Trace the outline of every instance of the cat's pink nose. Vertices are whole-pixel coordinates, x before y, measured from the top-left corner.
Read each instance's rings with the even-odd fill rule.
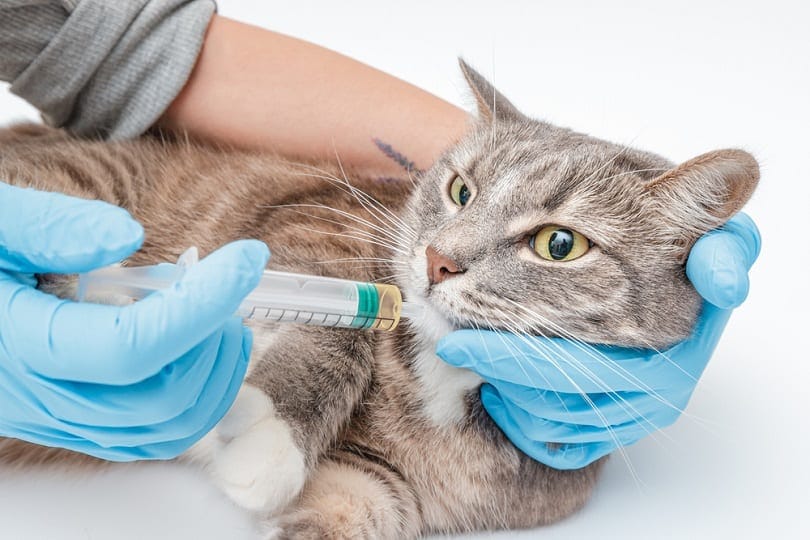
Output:
[[[430,285],[441,283],[443,281],[456,276],[464,272],[455,261],[440,253],[431,246],[426,247],[427,265],[427,274]]]

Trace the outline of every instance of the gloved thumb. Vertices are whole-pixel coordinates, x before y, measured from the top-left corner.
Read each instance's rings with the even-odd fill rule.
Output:
[[[749,287],[748,271],[758,256],[760,249],[760,237],[758,229],[749,216],[740,212],[719,229],[709,232],[697,241],[690,252],[686,267],[687,276],[704,299],[721,309],[730,309],[738,306],[746,299]]]
[[[73,273],[87,271],[120,261],[138,249],[143,241],[143,228],[123,209],[101,201],[86,200],[61,194],[16,187],[0,183],[0,270],[28,273]]]

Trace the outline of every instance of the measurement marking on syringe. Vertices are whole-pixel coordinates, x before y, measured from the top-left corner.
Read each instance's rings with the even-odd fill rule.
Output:
[[[253,306],[247,318],[254,320],[262,320],[273,322],[293,321],[307,325],[316,325],[326,327],[339,327],[347,325],[352,321],[361,328],[378,329],[388,329],[394,324],[394,319],[363,316],[355,317],[348,315],[342,315],[334,313],[301,311],[289,309],[273,308],[258,306]]]
[[[286,320],[298,322],[304,324],[311,324],[329,327],[337,327],[341,322],[342,318],[347,316],[332,313],[300,311],[288,309],[270,308],[259,306],[254,306],[248,315],[247,319],[260,320],[267,320],[273,322],[278,322]],[[305,320],[301,317],[309,317]]]

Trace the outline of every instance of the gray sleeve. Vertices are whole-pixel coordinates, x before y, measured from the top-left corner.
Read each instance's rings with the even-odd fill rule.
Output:
[[[162,114],[181,90],[188,78],[201,48],[207,26],[216,7],[214,0],[0,0],[0,80],[11,82],[11,90],[40,110],[46,123],[65,128],[78,134],[116,139],[136,136],[148,129]]]

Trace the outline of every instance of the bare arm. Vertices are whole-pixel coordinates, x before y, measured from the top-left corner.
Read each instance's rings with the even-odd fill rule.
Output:
[[[184,129],[203,137],[247,147],[272,149],[291,156],[333,158],[336,152],[344,163],[380,174],[402,174],[402,169],[372,142],[376,138],[384,141],[414,162],[416,168],[427,168],[439,154],[462,134],[466,127],[466,113],[453,105],[399,79],[335,52],[304,41],[214,15],[208,30],[200,56],[187,84],[162,117],[160,126],[171,129]]]

